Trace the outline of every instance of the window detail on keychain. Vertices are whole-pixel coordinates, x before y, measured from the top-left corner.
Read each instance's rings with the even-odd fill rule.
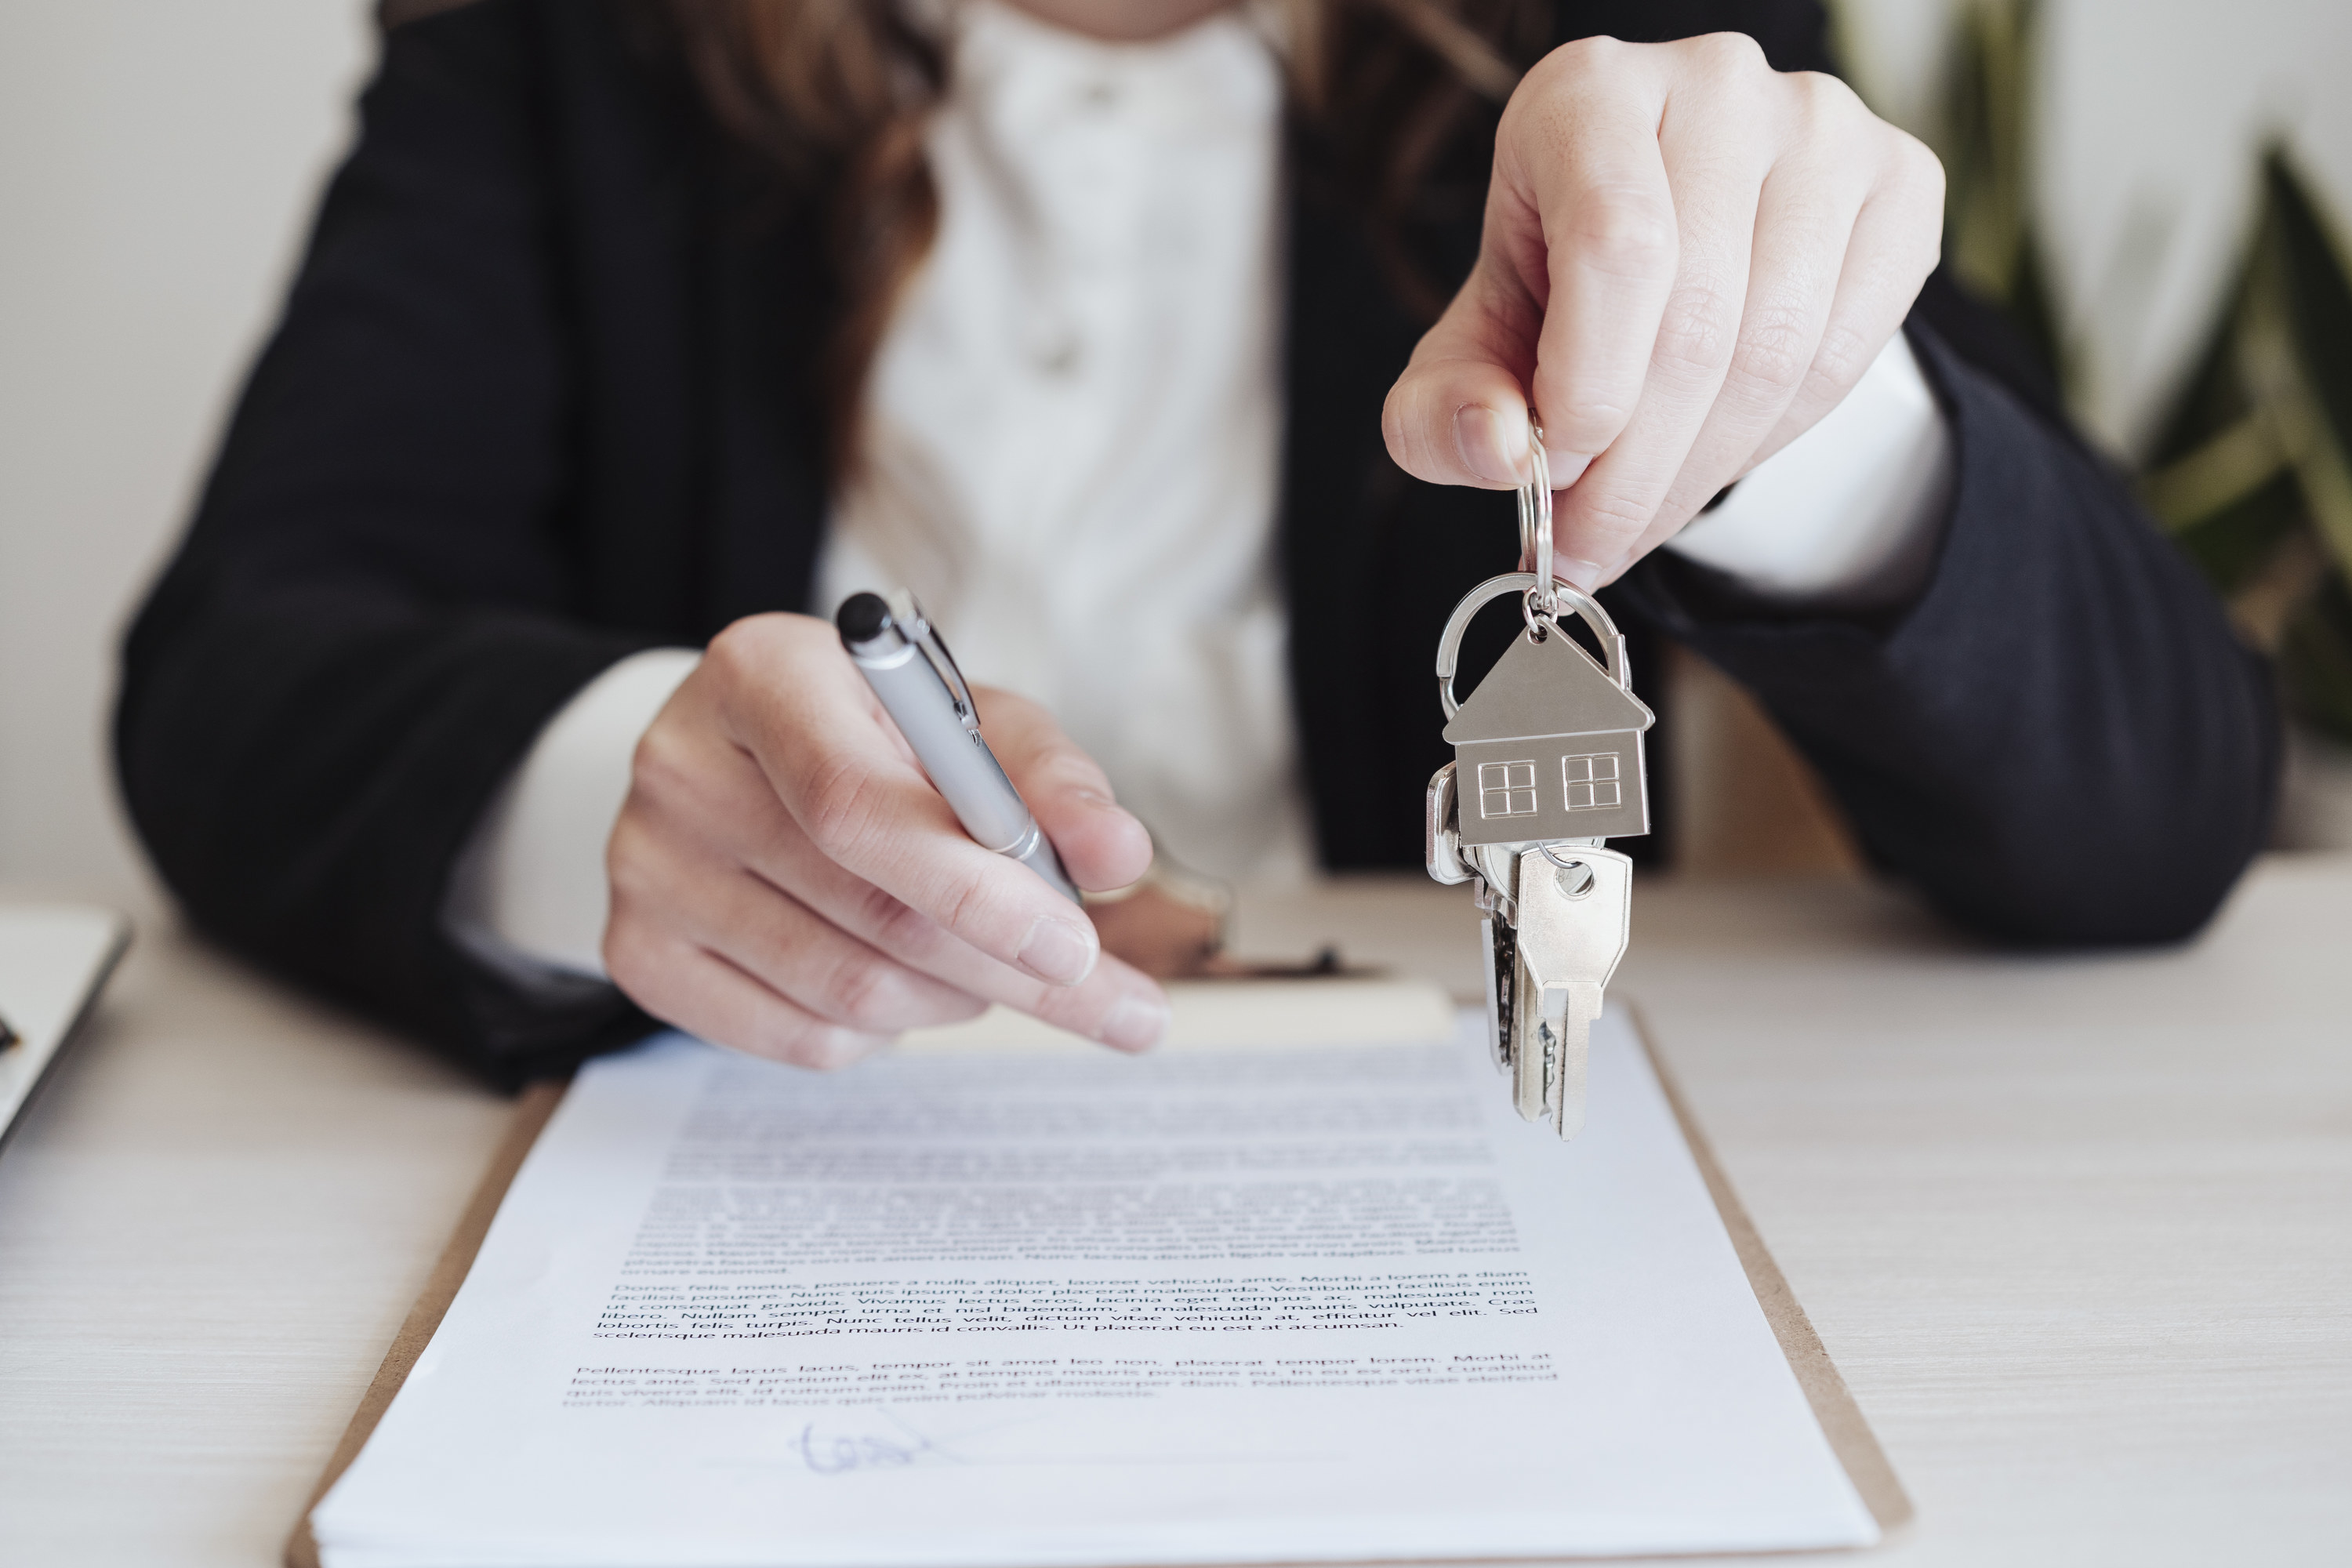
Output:
[[[1481,816],[1486,819],[1537,815],[1536,762],[1528,760],[1481,763],[1478,768]],[[1611,760],[1613,778],[1613,754]]]
[[[1618,752],[1570,755],[1562,758],[1566,810],[1572,811],[1618,807],[1622,803]]]

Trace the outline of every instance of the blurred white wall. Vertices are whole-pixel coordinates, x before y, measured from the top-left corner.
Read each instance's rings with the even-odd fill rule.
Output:
[[[2147,437],[2182,360],[2201,345],[2254,207],[2252,146],[2273,135],[2285,136],[2342,222],[2352,220],[2352,5],[2343,0],[2240,0],[2222,7],[2203,0],[2072,0],[2053,7],[2049,78],[2042,95],[2044,171],[2039,207],[2062,273],[2065,311],[2081,336],[2092,421],[2114,440]]]
[[[66,4],[0,5],[0,879],[75,884],[103,895],[137,900],[146,875],[122,826],[104,747],[116,639],[130,607],[183,521],[237,378],[270,318],[320,180],[348,137],[350,97],[373,46],[366,0],[78,0]]]
[[[373,51],[365,0],[83,0],[20,4],[0,6],[0,879],[73,884],[98,894],[141,899],[146,877],[121,826],[104,750],[115,641],[130,606],[183,521],[235,384],[267,325],[320,182],[348,135],[348,100]],[[2103,432],[2120,440],[2142,426],[2202,321],[2244,223],[2254,142],[2267,130],[2289,130],[2345,216],[2352,213],[2352,5],[2342,0],[2241,0],[2227,8],[2184,0],[2050,0],[2050,72],[2042,92],[2045,164],[2040,197],[2069,319],[2083,340]],[[1946,0],[1846,0],[1844,21],[1859,73],[1876,100],[1910,124],[1925,116],[1942,39]]]
[[[2092,425],[2119,449],[2147,438],[2189,353],[2201,344],[2252,215],[2255,151],[2268,136],[2284,135],[2347,225],[2352,213],[2352,5],[2344,0],[2043,0],[2043,70],[2036,103],[2039,162],[2035,204]],[[1917,131],[1932,121],[1950,0],[1843,0],[1836,5],[1858,86],[1890,117]]]

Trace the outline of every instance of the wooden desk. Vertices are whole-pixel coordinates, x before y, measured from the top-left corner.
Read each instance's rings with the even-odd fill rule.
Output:
[[[2340,1563],[2352,1559],[2352,858],[2272,859],[2201,942],[2171,954],[2026,959],[1967,949],[1885,893],[1851,883],[1661,884],[1638,892],[1634,951],[1617,990],[1636,999],[1748,1205],[1915,1497],[1920,1519],[1875,1564]],[[506,1105],[415,1049],[265,984],[166,930],[148,929],[87,1037],[0,1162],[0,1559],[14,1568],[268,1564],[499,1133]],[[1249,903],[1240,923],[1245,950],[1304,952],[1322,939],[1475,991],[1475,938],[1462,891],[1400,879]]]

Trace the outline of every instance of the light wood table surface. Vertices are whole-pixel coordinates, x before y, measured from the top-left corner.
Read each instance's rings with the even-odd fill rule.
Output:
[[[2201,941],[2173,952],[2027,958],[1969,947],[1885,891],[1850,882],[1651,883],[1637,890],[1633,952],[1612,994],[1632,998],[1919,1509],[1916,1524],[1868,1561],[1890,1565],[2352,1563],[2352,857],[2269,859]],[[157,922],[148,922],[106,1002],[0,1161],[0,1561],[12,1568],[268,1565],[499,1134],[508,1105],[416,1048],[271,985]],[[1253,953],[1302,953],[1325,942],[1475,993],[1479,955],[1465,892],[1402,879],[1360,880],[1244,905],[1236,945]]]

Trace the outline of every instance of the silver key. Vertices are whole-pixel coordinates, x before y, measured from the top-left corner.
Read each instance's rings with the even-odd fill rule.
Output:
[[[1490,1054],[1498,1072],[1512,1071],[1517,1018],[1513,999],[1522,988],[1517,976],[1516,910],[1512,897],[1517,877],[1516,846],[1465,847],[1460,841],[1455,763],[1440,767],[1428,787],[1424,845],[1426,868],[1433,879],[1444,884],[1474,883],[1486,961],[1484,973]]]
[[[1604,991],[1628,945],[1632,862],[1626,855],[1603,848],[1538,846],[1518,856],[1517,895],[1514,1099],[1523,1118],[1549,1120],[1561,1138],[1573,1137],[1583,1127],[1590,1029],[1601,1012]]]
[[[1583,1125],[1585,1068],[1591,1027],[1601,1012],[1605,989],[1629,943],[1632,862],[1628,857],[1589,841],[1466,848],[1459,844],[1454,764],[1446,764],[1431,784],[1426,859],[1433,878],[1445,883],[1475,882],[1484,945],[1489,1044],[1496,1067],[1511,1079],[1515,1108],[1528,1121],[1549,1121],[1562,1138],[1573,1137]]]

